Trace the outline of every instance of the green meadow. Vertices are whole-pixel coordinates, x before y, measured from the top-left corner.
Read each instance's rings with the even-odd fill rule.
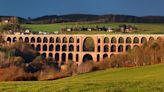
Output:
[[[131,68],[130,68],[110,69],[98,71],[90,73],[79,75],[62,79],[47,81],[40,81],[14,82],[0,82],[0,92],[164,92],[164,65],[162,64],[159,65],[154,65],[141,67]]]
[[[87,23],[89,22],[85,23],[86,22],[82,23],[77,22],[73,23],[65,23],[49,24],[23,24],[20,26],[31,29],[33,31],[43,31],[52,32],[59,31],[63,28],[67,27],[71,28],[72,27],[97,27],[95,26],[104,27],[104,26],[107,27],[118,28],[119,26],[120,25],[125,24],[134,26],[138,28],[139,29],[138,32],[133,32],[130,34],[164,34],[164,24],[152,24],[136,23]],[[84,32],[80,31],[82,32],[64,32],[67,34],[115,34],[115,32],[114,32],[110,33],[106,32],[100,32],[96,31],[90,32]],[[120,33],[118,32],[116,32],[116,33]]]

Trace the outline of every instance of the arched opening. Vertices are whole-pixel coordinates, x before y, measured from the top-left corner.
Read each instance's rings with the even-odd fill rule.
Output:
[[[74,43],[74,39],[75,38],[71,37],[70,36],[69,43]]]
[[[79,56],[80,55],[76,54],[76,62],[80,61],[79,60]]]
[[[155,40],[153,39],[155,38],[151,37],[149,38],[149,42],[151,42]]]
[[[70,53],[68,55],[68,60],[73,61],[73,55],[74,54]]]
[[[65,64],[66,60],[66,54],[64,52],[62,55],[62,65]]]
[[[41,43],[41,38],[39,36],[37,39],[37,43]]]
[[[62,46],[62,51],[67,51],[67,46],[65,45]]]
[[[11,43],[11,38],[9,36],[7,39],[7,42]]]
[[[100,56],[101,55],[97,54],[97,62],[101,61],[100,60]]]
[[[21,36],[19,39],[19,42],[23,42],[23,38]]]
[[[77,39],[77,43],[80,43],[79,39]]]
[[[111,54],[110,57],[111,58],[115,55],[113,54]]]
[[[134,49],[138,49],[140,47],[138,45],[134,45],[133,48]]]
[[[36,51],[41,51],[41,45],[40,44],[36,46]]]
[[[109,38],[107,37],[104,38],[104,43],[109,43]]]
[[[53,51],[54,50],[54,46],[51,44],[49,47],[49,51]]]
[[[131,46],[129,45],[127,45],[126,47],[126,51],[127,53],[130,49],[131,51]]]
[[[54,43],[54,38],[52,37],[50,37],[49,41],[51,42],[49,43]]]
[[[89,61],[93,61],[93,59],[91,55],[90,54],[86,54],[85,56],[84,54],[83,61],[84,62]]]
[[[13,39],[13,42],[16,42],[17,40],[17,38],[15,36]]]
[[[162,38],[160,37],[158,37],[157,40],[158,41],[160,41],[158,42],[162,41]]]
[[[102,51],[101,50],[101,47],[99,45],[98,47],[98,52]]]
[[[78,52],[80,51],[79,46],[78,44],[77,48],[76,48]]]
[[[135,37],[133,41],[133,43],[139,43],[139,38],[137,37]]]
[[[45,45],[47,44],[43,45],[43,51],[47,51],[47,45]]]
[[[53,58],[53,54],[51,53],[49,53],[49,58],[52,59]]]
[[[104,48],[104,52],[108,52],[109,50],[108,45],[105,45]]]
[[[108,54],[104,54],[103,56],[103,60],[104,59],[108,58]]]
[[[47,37],[44,37],[43,39],[43,43],[48,43],[48,41]]]
[[[42,56],[44,58],[46,58],[47,55],[45,54],[47,53],[43,53]]]
[[[60,51],[60,45],[56,45],[56,49],[54,50],[59,51]]]
[[[31,48],[34,50],[35,49],[35,45],[33,44],[31,44]]]
[[[118,52],[123,52],[123,45],[120,45],[118,48]]]
[[[58,36],[56,39],[56,43],[61,43],[61,40]]]
[[[111,47],[111,52],[116,52],[116,47],[117,46],[113,45]]]
[[[67,43],[67,39],[68,38],[64,37],[62,42],[65,43]]]
[[[146,43],[147,41],[146,37],[142,37],[141,39],[141,43]]]
[[[132,42],[130,37],[127,37],[126,39],[126,43],[131,43]]]
[[[74,51],[74,46],[72,45],[69,46],[69,51]]]
[[[25,37],[25,43],[29,43],[29,38],[27,37]]]
[[[101,43],[101,41],[102,40],[98,39],[98,43]]]
[[[119,38],[119,43],[124,43],[124,38],[122,37]]]
[[[56,53],[55,56],[55,61],[59,61],[59,57],[60,59],[59,54],[60,53]]]
[[[83,46],[83,51],[94,52],[95,48],[93,47],[95,47],[94,42],[94,40],[90,37],[88,37],[84,39]]]
[[[31,39],[31,43],[35,43],[35,38],[33,36]]]
[[[111,39],[111,43],[116,43],[116,41],[117,41],[115,37],[112,37]]]

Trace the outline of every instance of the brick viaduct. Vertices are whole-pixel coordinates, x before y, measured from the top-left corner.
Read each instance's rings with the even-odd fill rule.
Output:
[[[19,41],[23,41],[23,42],[31,44],[32,47],[38,51],[38,53],[47,58],[52,58],[56,61],[63,63],[70,61],[82,62],[89,59],[89,60],[93,60],[95,62],[101,61],[106,58],[110,58],[112,55],[124,53],[130,49],[140,46],[144,43],[151,40],[164,39],[164,35],[126,35],[122,34],[118,35],[66,35],[62,34],[58,35],[53,34],[51,35],[38,35],[31,34],[33,35],[6,35],[4,40],[11,44],[16,42]],[[85,51],[84,48],[84,43],[87,38],[91,38],[94,46],[93,51]]]

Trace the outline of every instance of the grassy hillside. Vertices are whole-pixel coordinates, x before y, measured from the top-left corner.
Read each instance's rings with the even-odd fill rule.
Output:
[[[25,24],[21,26],[28,28],[29,28],[33,31],[46,31],[51,32],[58,31],[62,28],[69,27],[77,27],[75,26],[79,27],[83,26],[84,27],[95,27],[97,26],[102,27],[104,26],[109,27],[116,28],[120,25],[122,24],[126,24],[129,25],[127,24],[137,27],[138,29],[142,29],[141,30],[140,32],[134,32],[132,33],[139,34],[162,34],[160,33],[164,34],[164,24],[150,24],[134,23],[100,23],[102,24],[98,23],[100,24],[90,23],[60,23],[56,24],[49,24],[37,25]],[[69,34],[73,34],[71,33],[76,34],[107,34],[107,32],[66,32]]]
[[[149,66],[134,68],[111,69],[100,71],[95,72],[67,78],[51,81],[27,82],[1,82],[0,85],[0,92],[4,91],[7,92],[163,92],[164,90],[164,65],[152,65],[154,66]]]

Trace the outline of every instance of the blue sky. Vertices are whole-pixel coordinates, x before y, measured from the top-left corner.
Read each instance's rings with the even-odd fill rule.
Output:
[[[157,15],[164,16],[164,0],[0,0],[0,15],[11,15],[18,16],[26,18],[30,16],[31,17],[37,17],[45,15],[52,15],[57,14],[55,15],[70,14],[74,13],[91,14],[96,14],[100,15],[107,14],[123,14],[140,16],[151,15]]]

